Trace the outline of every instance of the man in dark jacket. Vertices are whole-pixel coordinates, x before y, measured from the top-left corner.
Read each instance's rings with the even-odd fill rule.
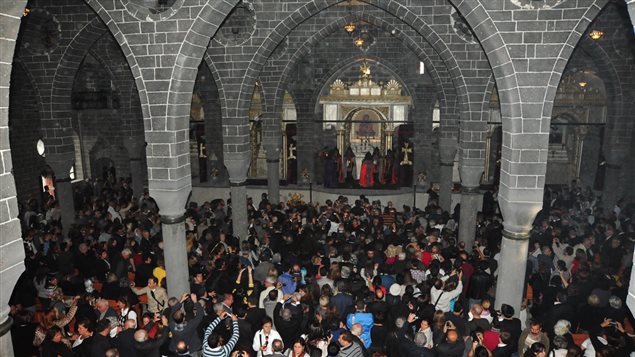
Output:
[[[176,342],[183,340],[189,347],[189,351],[194,352],[201,351],[202,347],[201,340],[198,334],[197,329],[203,318],[204,313],[202,306],[198,303],[196,294],[188,294],[186,293],[181,296],[180,302],[173,306],[169,315],[169,326],[172,336],[169,348],[171,352],[176,353]],[[186,319],[186,314],[181,308],[188,299],[191,299],[194,307],[194,317],[188,321]]]
[[[112,347],[112,345],[109,337],[110,327],[110,321],[106,319],[99,322],[98,323],[92,336],[92,341],[90,351],[90,357],[101,357],[105,355],[106,351]]]
[[[465,344],[463,340],[459,335],[457,329],[449,329],[446,333],[444,340],[437,346],[437,351],[440,356],[449,357],[462,357],[465,349]]]
[[[139,356],[150,357],[160,357],[161,355],[159,351],[160,347],[164,344],[168,337],[169,332],[169,328],[165,326],[158,336],[154,339],[148,339],[147,332],[143,329],[137,330],[134,335],[135,341],[135,347],[137,351]],[[164,317],[165,323],[169,322]]]
[[[286,305],[290,305],[293,303],[278,303],[275,308],[273,313],[275,326],[280,335],[281,336],[285,346],[292,346],[295,339],[299,337],[301,333],[301,326],[303,318],[303,314],[302,309],[296,309],[300,312],[296,314]]]
[[[482,300],[488,296],[488,292],[493,284],[494,280],[492,276],[484,271],[487,267],[487,262],[482,261],[478,263],[475,272],[472,276],[470,280],[469,289],[467,294],[469,299],[469,305],[470,307],[475,304],[480,304]]]
[[[120,357],[136,357],[137,353],[135,349],[135,344],[134,337],[136,321],[131,319],[130,319],[125,322],[124,327],[125,329],[118,334],[114,341],[114,344],[117,348]]]
[[[344,281],[337,281],[336,285],[338,293],[330,299],[331,304],[334,306],[340,318],[344,318],[354,305],[354,300],[352,296],[347,293],[347,283]]]

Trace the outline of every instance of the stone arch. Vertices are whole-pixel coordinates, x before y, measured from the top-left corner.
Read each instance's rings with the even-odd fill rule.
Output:
[[[56,153],[62,153],[69,152],[72,147],[72,141],[70,138],[70,133],[65,130],[71,127],[71,105],[70,100],[75,76],[84,58],[89,51],[91,47],[105,32],[106,28],[101,20],[96,17],[86,24],[76,35],[67,47],[56,69],[54,77],[51,85],[52,93],[50,108],[50,119],[53,122],[48,125],[44,126],[43,132],[45,141],[52,139],[59,139],[61,145],[57,146],[47,145],[47,150],[51,150]],[[58,137],[61,133],[62,137]]]
[[[614,98],[615,103],[621,103],[623,98],[622,82],[617,70],[611,58],[603,47],[598,43],[585,36],[580,42],[580,48],[588,54],[600,72],[606,88],[608,98]],[[621,116],[623,113],[623,107],[621,106],[609,105],[607,109],[611,115]]]
[[[578,43],[585,34],[588,27],[595,18],[600,12],[604,6],[608,5],[608,0],[596,0],[593,5],[589,8],[577,23],[574,30],[570,32],[565,44],[562,48],[558,56],[558,58],[552,70],[548,88],[545,93],[543,111],[542,113],[543,117],[548,117],[547,113],[551,113],[553,107],[553,103],[560,80],[567,64],[572,54]]]
[[[12,291],[18,279],[24,270],[24,260],[25,256],[23,244],[20,234],[20,224],[17,214],[17,205],[14,176],[11,172],[12,163],[2,165],[0,169],[0,178],[4,184],[0,194],[0,200],[5,207],[10,207],[7,214],[2,214],[0,221],[2,228],[2,258],[0,262],[0,278],[2,282],[2,288],[7,292]],[[6,68],[12,64],[17,35],[19,30],[22,11],[27,4],[26,0],[9,1],[0,2],[0,27],[4,29],[0,44],[3,49],[3,56],[9,65],[2,70],[10,70]],[[11,322],[9,314],[9,293],[2,293],[0,297],[0,325],[10,327]],[[4,98],[9,97],[10,83],[10,75],[4,71],[0,78],[0,95]],[[8,355],[13,355],[13,350],[11,344],[11,338],[3,332],[1,351]],[[0,127],[8,128],[8,110],[0,110]],[[10,157],[12,148],[7,144],[3,144],[0,153],[4,157]],[[0,142],[9,143],[9,130],[3,129],[0,133]],[[6,101],[2,106],[7,106]]]
[[[482,105],[480,110],[481,116],[482,116],[480,120],[487,122],[489,121],[489,112],[491,100],[496,83],[492,73],[489,77],[486,89],[483,94],[482,101]]]
[[[453,0],[449,0],[470,26],[480,43],[489,61],[502,103],[517,103],[512,105],[506,104],[501,104],[501,112],[506,114],[505,116],[511,118],[521,118],[522,116],[520,105],[520,96],[517,79],[515,75],[516,72],[507,48],[504,44],[502,37],[498,31],[495,24],[487,12],[481,4],[474,0],[467,0],[463,1]]]
[[[211,6],[209,2],[203,7],[197,17],[193,22],[179,50],[176,60],[176,65],[181,67],[181,70],[175,71],[176,66],[172,67],[173,72],[171,77],[170,88],[168,95],[168,103],[173,104],[177,104],[181,102],[181,98],[180,94],[185,93],[189,95],[193,92],[196,75],[199,65],[203,59],[211,37],[215,34],[222,22],[240,0],[215,0],[215,6]],[[168,105],[168,116],[179,116],[188,115],[190,106]],[[184,44],[193,44],[191,51],[185,48]]]
[[[358,54],[342,60],[337,66],[332,68],[324,77],[323,81],[317,85],[318,91],[317,90],[311,100],[310,108],[315,108],[316,112],[319,107],[319,98],[325,87],[336,78],[335,77],[343,70],[351,65],[351,63],[360,63],[365,59],[370,62],[374,62],[374,65],[381,67],[392,75],[402,85],[406,95],[410,95],[410,89],[404,84],[406,83],[401,76],[383,63],[386,61],[381,61],[381,59],[375,56],[364,54]]]
[[[19,59],[20,58],[15,57],[12,65],[19,68],[24,74],[28,78],[29,84],[33,89],[35,93],[35,98],[40,116],[44,115],[45,111],[45,107],[43,99],[38,86],[37,87],[36,82],[32,74],[29,70],[26,64]]]
[[[225,91],[223,86],[223,82],[220,78],[219,73],[218,75],[218,70],[214,62],[211,58],[208,52],[206,52],[203,59],[207,66],[214,80],[219,95],[219,99],[221,103],[221,108],[227,108],[228,103],[226,99]]]
[[[331,23],[323,28],[306,41],[289,59],[277,86],[274,105],[274,111],[281,107],[282,97],[284,93],[283,84],[288,76],[295,63],[303,56],[310,51],[311,45],[317,43],[334,31],[341,28],[344,24],[350,21],[363,20],[375,25],[389,32],[396,28],[392,25],[381,19],[371,14],[363,13],[354,13],[341,18],[336,21]],[[404,35],[402,31],[396,31],[395,36],[404,42],[404,44],[416,54],[425,64],[430,69],[434,83],[443,95],[445,101],[445,95],[446,89],[442,84],[439,73],[434,65],[421,46],[408,36]]]
[[[174,16],[182,6],[185,0],[177,0],[170,6],[166,9],[160,12],[152,11],[144,6],[139,4],[136,4],[134,0],[129,1],[125,2],[125,7],[127,11],[131,16],[140,21],[158,21],[167,20]]]
[[[296,27],[301,23],[326,8],[334,5],[342,1],[321,1],[313,0],[296,10],[277,25],[265,40],[253,57],[241,83],[238,103],[243,103],[249,100],[248,95],[252,91],[247,89],[253,86],[260,71],[266,60],[281,41]],[[454,81],[460,96],[467,98],[467,90],[456,61],[449,49],[436,32],[408,8],[396,2],[385,3],[378,0],[360,0],[381,9],[393,15],[415,30],[418,34],[427,39],[445,62]],[[238,108],[238,117],[244,120],[247,108]],[[469,101],[463,101],[467,107],[463,110],[469,110]]]

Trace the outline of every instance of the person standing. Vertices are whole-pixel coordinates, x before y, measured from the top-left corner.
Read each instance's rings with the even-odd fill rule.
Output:
[[[139,289],[131,289],[137,295],[142,295],[146,294],[148,298],[148,311],[152,313],[162,312],[167,306],[167,302],[168,298],[166,290],[163,288],[158,286],[158,281],[156,277],[152,277],[148,279],[148,284],[146,287]]]
[[[262,328],[255,333],[252,345],[253,350],[257,352],[257,357],[260,357],[270,355],[273,353],[272,348],[272,342],[275,340],[282,340],[281,336],[277,331],[273,330],[273,325],[272,320],[268,317],[264,317],[262,324]]]

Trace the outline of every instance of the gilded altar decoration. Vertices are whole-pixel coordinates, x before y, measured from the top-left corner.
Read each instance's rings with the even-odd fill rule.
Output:
[[[292,207],[296,207],[300,206],[305,205],[305,203],[302,199],[302,195],[298,193],[291,193],[293,194],[289,194],[289,198],[287,201],[287,206]]]

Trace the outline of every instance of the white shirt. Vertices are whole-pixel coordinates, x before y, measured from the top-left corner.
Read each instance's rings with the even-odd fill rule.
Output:
[[[252,347],[254,351],[258,351],[256,356],[260,357],[269,355],[273,354],[272,348],[272,344],[274,340],[278,339],[282,341],[280,334],[276,331],[272,329],[269,334],[267,339],[264,333],[262,329],[258,330],[254,336]],[[261,349],[261,346],[265,346],[266,344],[266,348],[263,352]]]
[[[590,338],[588,338],[582,342],[581,347],[584,353],[584,357],[595,357],[596,353],[593,345]],[[599,335],[598,337],[597,337],[601,344],[607,345],[608,341]]]

